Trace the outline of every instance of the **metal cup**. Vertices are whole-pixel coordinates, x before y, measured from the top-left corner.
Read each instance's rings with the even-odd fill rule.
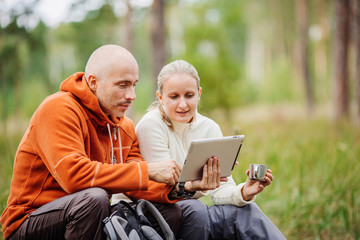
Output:
[[[253,180],[265,181],[265,175],[267,171],[268,167],[268,165],[262,164],[250,164],[249,167],[249,177],[252,181]]]

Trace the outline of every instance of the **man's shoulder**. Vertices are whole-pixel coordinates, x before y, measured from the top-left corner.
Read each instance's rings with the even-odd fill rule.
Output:
[[[57,114],[67,112],[66,109],[72,112],[79,112],[77,113],[83,112],[82,106],[79,100],[72,94],[68,92],[59,91],[51,95],[47,96],[44,100],[39,106],[36,112],[39,114],[39,113],[43,112],[47,114],[53,114],[51,113]]]
[[[75,96],[71,93],[69,92],[59,91],[46,97],[42,103],[43,104],[55,104],[53,103],[59,104],[63,103],[64,104],[74,103],[74,104],[78,102],[78,101]]]

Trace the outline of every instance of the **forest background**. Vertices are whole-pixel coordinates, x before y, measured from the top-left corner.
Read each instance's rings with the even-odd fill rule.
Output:
[[[156,77],[161,67],[172,60],[183,59],[193,64],[199,73],[203,90],[199,112],[212,118],[219,123],[225,135],[246,134],[246,139],[233,175],[238,183],[245,180],[245,173],[249,163],[267,163],[274,172],[276,181],[257,197],[257,203],[288,239],[360,239],[360,192],[359,187],[360,127],[360,0],[240,0],[140,0],[74,0],[62,22],[50,26],[36,10],[42,0],[18,1],[14,4],[0,0],[0,194],[0,213],[5,208],[11,180],[14,156],[19,142],[35,109],[47,95],[58,91],[60,83],[74,72],[83,71],[87,60],[92,51],[103,44],[119,44],[129,49],[139,62],[140,78],[136,90],[137,98],[128,114],[137,123],[155,97]],[[203,199],[208,204],[212,204],[210,199]],[[57,8],[47,10],[55,13]]]

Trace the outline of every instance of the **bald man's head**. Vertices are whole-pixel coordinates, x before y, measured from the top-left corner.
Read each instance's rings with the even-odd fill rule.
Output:
[[[138,65],[133,55],[129,51],[122,47],[117,45],[105,45],[95,50],[89,59],[85,69],[85,74],[86,80],[90,89],[98,99],[102,111],[107,115],[112,115],[118,117],[122,117],[127,109],[129,108],[132,102],[136,98],[135,89],[136,84],[138,81]]]
[[[85,68],[85,76],[87,80],[90,74],[97,76],[99,79],[106,78],[107,75],[113,71],[118,67],[125,64],[130,64],[138,69],[138,65],[133,55],[126,49],[118,45],[104,45],[95,50],[90,57]]]

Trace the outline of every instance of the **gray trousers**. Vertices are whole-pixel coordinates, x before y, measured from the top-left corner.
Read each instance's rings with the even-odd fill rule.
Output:
[[[237,240],[263,239],[272,240],[277,240],[286,239],[278,229],[264,213],[260,209],[255,203],[252,203],[243,207],[239,207],[231,205],[215,205],[208,208],[205,204],[198,200],[192,199],[188,199],[177,203],[183,210],[183,214],[180,229],[177,235],[177,239],[211,239],[218,240],[222,239]]]
[[[20,239],[98,239],[105,239],[105,235],[103,232],[103,227],[102,220],[110,214],[110,207],[109,196],[105,190],[98,188],[90,188],[63,197],[55,200],[44,205],[33,212],[27,218],[10,238],[11,240]]]
[[[20,226],[17,230],[9,239],[13,240],[18,239],[24,240],[25,239],[49,239],[53,240],[62,239],[75,239],[80,240],[84,239],[93,240],[98,240],[106,238],[103,228],[103,224],[102,220],[110,214],[116,208],[111,208],[108,193],[104,190],[100,188],[90,188],[63,197],[55,200],[44,205],[33,212],[29,216]],[[168,223],[171,229],[176,233],[181,221],[181,209],[178,205],[172,204],[166,204],[154,203],[165,219]],[[155,229],[161,230],[154,218],[147,216]]]

